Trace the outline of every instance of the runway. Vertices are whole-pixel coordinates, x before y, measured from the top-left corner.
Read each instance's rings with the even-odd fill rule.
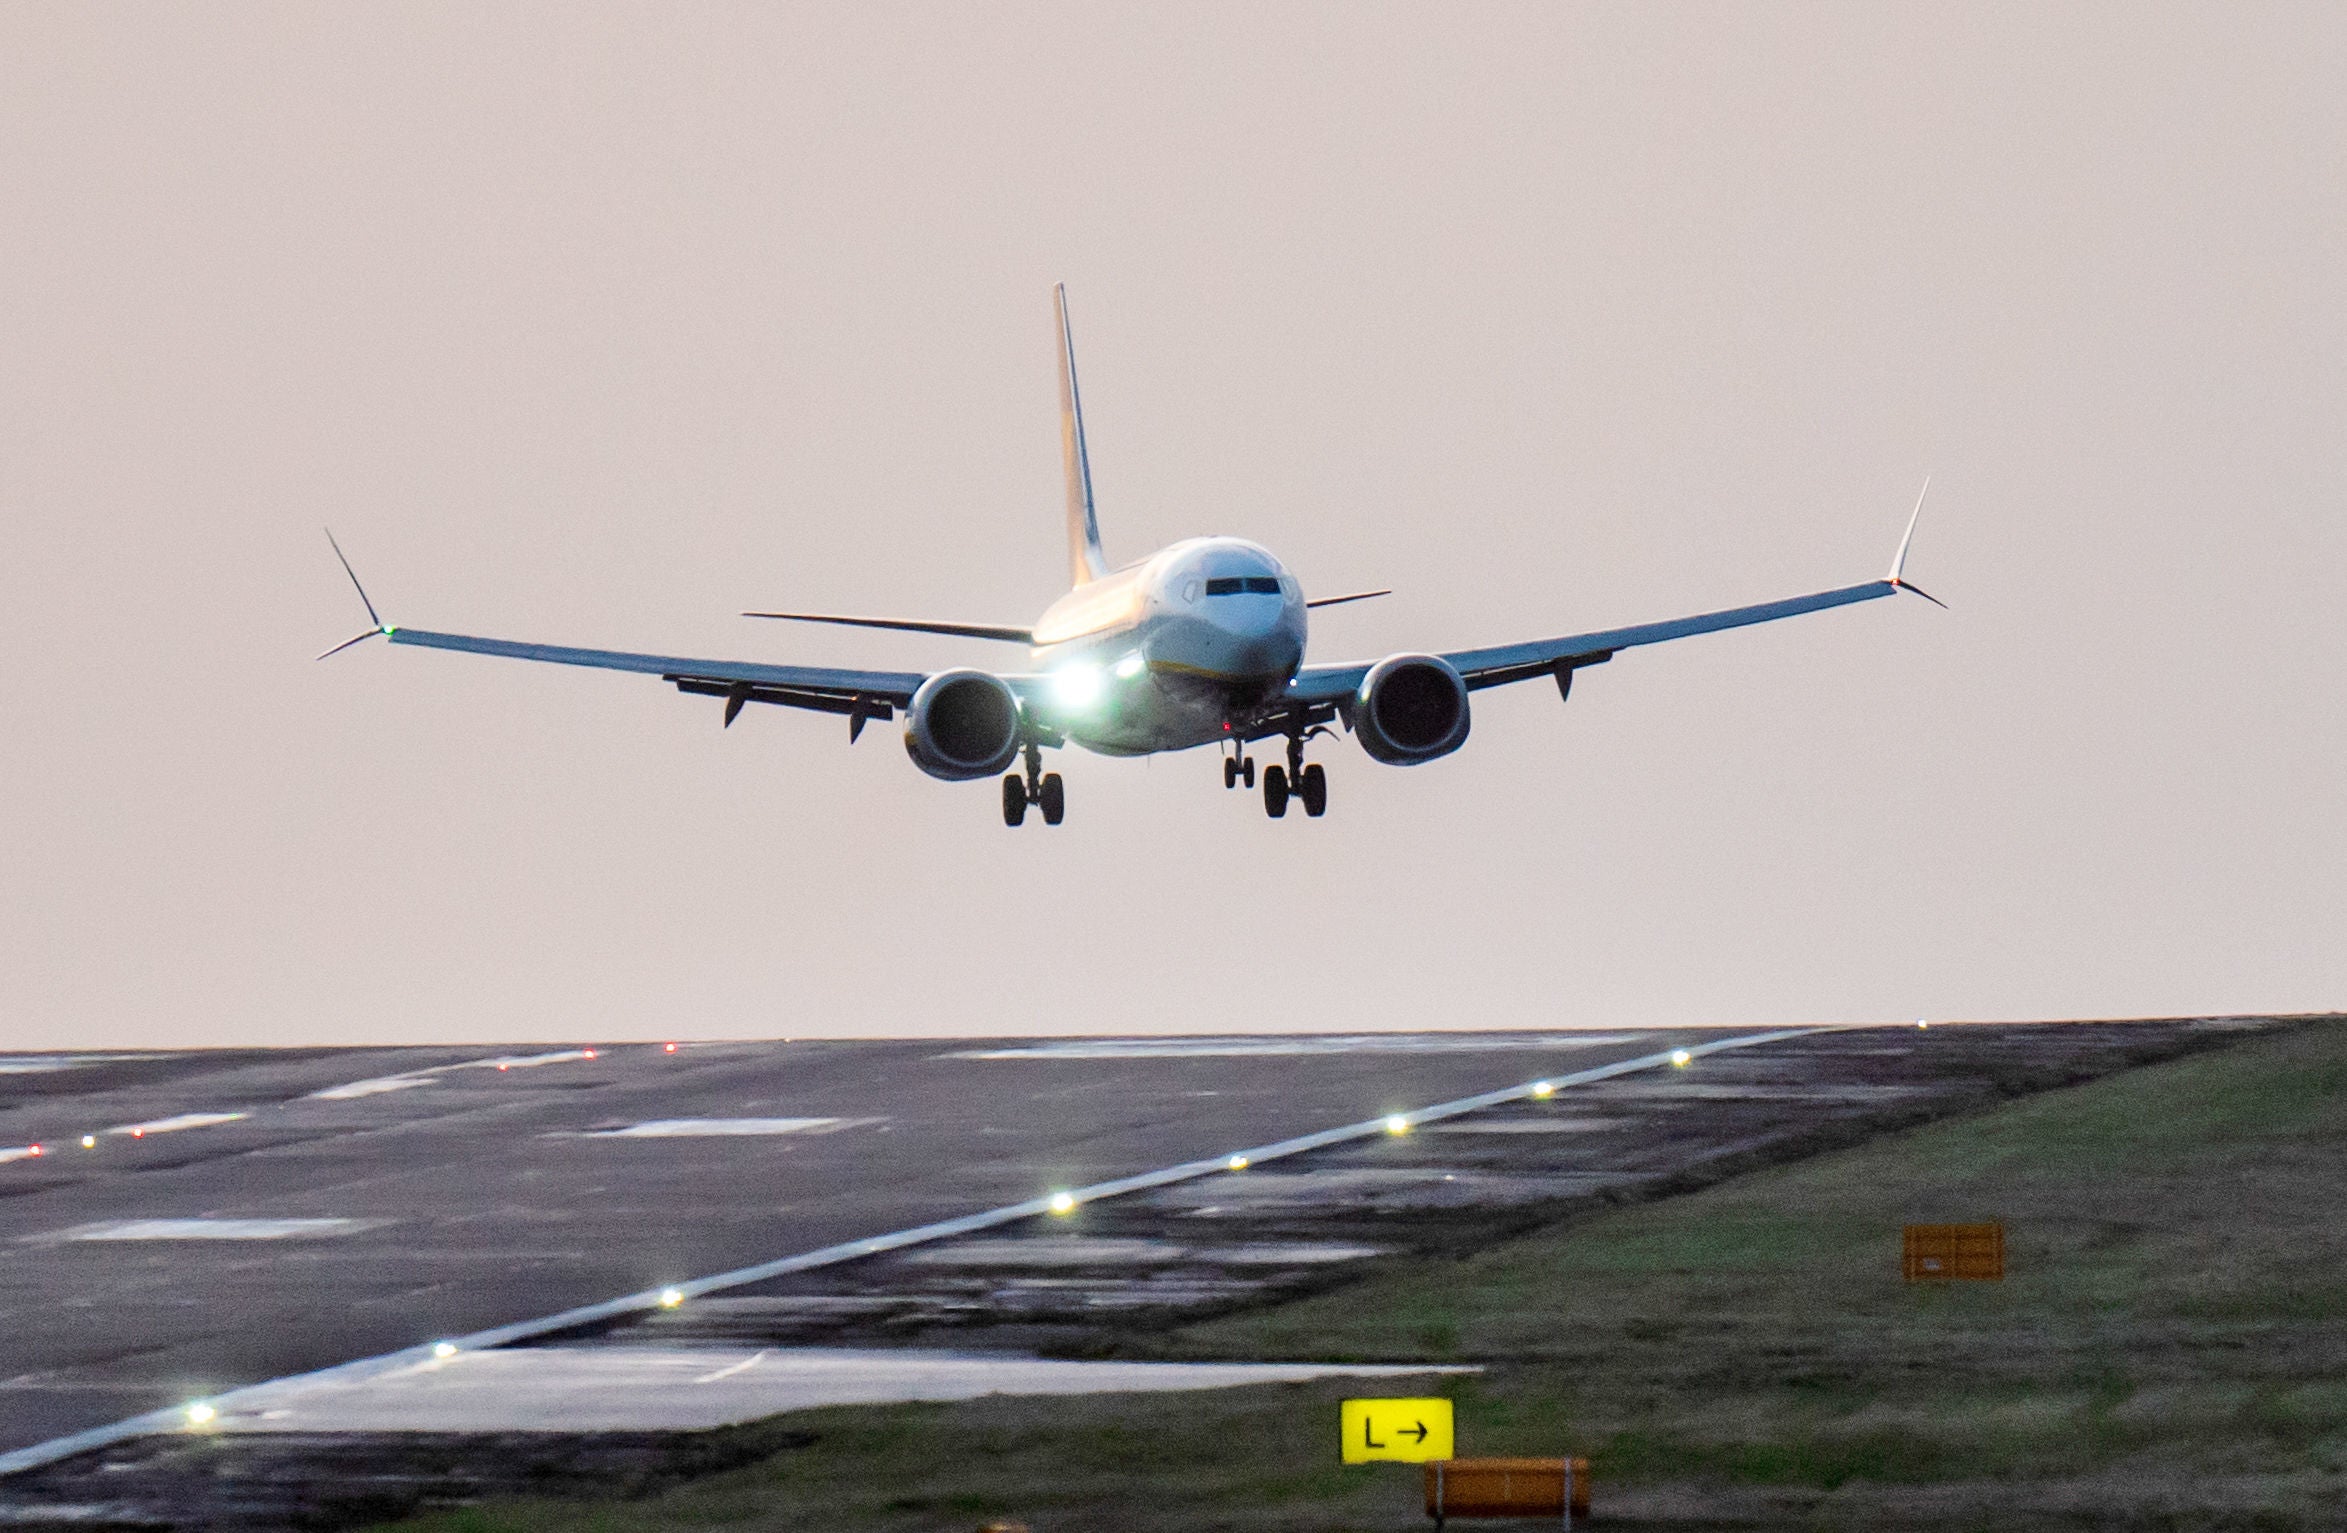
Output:
[[[0,1311],[0,1452],[259,1383],[691,1279],[1483,1092],[1704,1041],[1691,1031],[1233,1040],[826,1042],[506,1049],[297,1050],[175,1055],[0,1056]]]

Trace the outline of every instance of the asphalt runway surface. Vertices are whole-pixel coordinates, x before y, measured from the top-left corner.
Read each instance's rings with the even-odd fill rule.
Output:
[[[0,1057],[0,1452],[246,1385],[549,1314],[640,1290],[1482,1092],[1724,1036],[1688,1029],[1600,1034],[1444,1034],[1350,1040],[914,1041],[445,1049],[304,1050]]]

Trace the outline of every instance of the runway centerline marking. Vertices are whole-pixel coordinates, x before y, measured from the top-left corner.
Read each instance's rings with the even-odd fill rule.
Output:
[[[246,1111],[233,1112],[189,1113],[141,1123],[116,1126],[103,1131],[109,1135],[141,1137],[171,1133],[243,1120],[251,1116]]]
[[[1572,1033],[1527,1035],[1498,1038],[1458,1035],[1399,1034],[1299,1035],[1293,1037],[1087,1038],[1002,1048],[955,1051],[941,1057],[989,1061],[1281,1057],[1360,1053],[1473,1053],[1606,1047],[1637,1041],[1643,1033]]]
[[[1228,1176],[1234,1152],[1251,1165],[1388,1134],[1397,1119],[1412,1127],[1518,1101],[1549,1100],[1558,1090],[1835,1029],[1827,1025],[1779,1029],[1704,1042],[1377,1118],[1054,1194],[925,1225],[868,1237],[509,1324],[446,1339],[469,1354],[631,1315],[656,1312],[710,1293],[1052,1214],[1056,1197],[1072,1197],[1078,1205],[1212,1176]],[[186,1406],[151,1411],[0,1455],[0,1476],[11,1475],[135,1437],[190,1430]],[[228,1390],[207,1400],[216,1420],[261,1403],[260,1392],[323,1383],[358,1384],[431,1357],[436,1342],[423,1340],[410,1348]]]
[[[330,1238],[362,1232],[392,1222],[384,1219],[334,1218],[193,1218],[130,1218],[81,1225],[25,1238],[30,1243],[197,1240],[262,1240]]]
[[[880,1122],[878,1118],[785,1117],[781,1118],[696,1118],[649,1120],[620,1128],[565,1132],[561,1137],[622,1138],[728,1137],[823,1133]]]

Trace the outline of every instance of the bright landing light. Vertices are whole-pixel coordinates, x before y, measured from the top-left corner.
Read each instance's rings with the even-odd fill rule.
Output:
[[[669,1287],[662,1290],[659,1296],[659,1304],[664,1308],[674,1308],[680,1306],[684,1300],[685,1296],[681,1290],[673,1287]]]
[[[1241,1171],[1247,1169],[1250,1163],[1248,1157],[1241,1155],[1233,1155],[1227,1160],[1227,1168],[1232,1171]]]
[[[1087,662],[1072,662],[1053,673],[1053,693],[1059,702],[1070,707],[1083,708],[1097,702],[1103,690],[1103,676],[1099,667]]]
[[[443,1360],[455,1356],[459,1349],[456,1344],[450,1341],[443,1340],[434,1344],[432,1348],[432,1354],[434,1358]]]
[[[1113,669],[1116,676],[1121,679],[1130,679],[1140,674],[1145,667],[1146,661],[1140,652],[1136,651],[1126,655],[1117,661]]]
[[[1391,1135],[1400,1136],[1408,1133],[1411,1126],[1409,1121],[1404,1115],[1396,1114],[1388,1117],[1384,1124],[1385,1130]]]
[[[1057,1191],[1050,1196],[1048,1207],[1053,1214],[1063,1216],[1073,1212],[1077,1205],[1076,1200],[1072,1194],[1066,1191]]]
[[[1670,1057],[1673,1067],[1684,1068],[1690,1064],[1692,1057],[1691,1053],[1685,1049],[1679,1049],[1673,1051]]]
[[[1533,1083],[1531,1093],[1535,1098],[1546,1099],[1553,1095],[1555,1088],[1554,1083],[1544,1080]]]
[[[211,1404],[198,1400],[185,1408],[186,1417],[191,1426],[202,1427],[216,1419],[217,1411]]]

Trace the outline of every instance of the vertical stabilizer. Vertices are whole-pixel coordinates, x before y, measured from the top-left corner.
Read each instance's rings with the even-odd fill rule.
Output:
[[[1108,573],[1099,537],[1064,283],[1054,286],[1060,351],[1059,376],[1071,583],[1077,587]]]

